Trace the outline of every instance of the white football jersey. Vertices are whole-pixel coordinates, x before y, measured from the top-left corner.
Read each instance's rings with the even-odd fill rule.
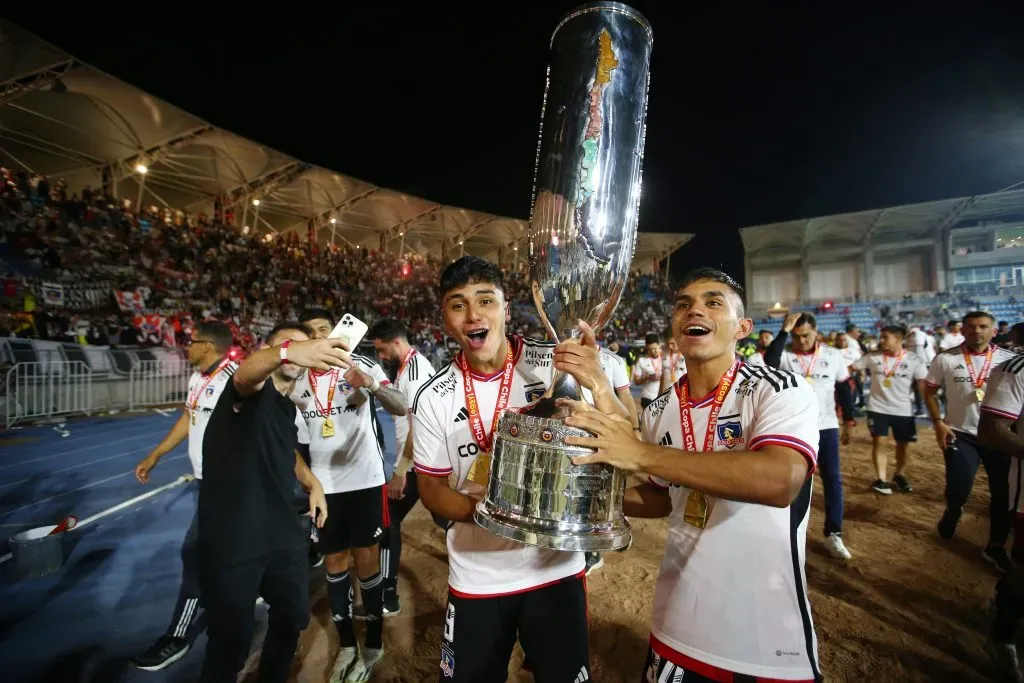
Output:
[[[449,559],[449,587],[455,594],[473,596],[509,594],[530,589],[580,573],[585,566],[583,553],[557,551],[524,545],[492,534],[474,523],[453,523],[446,536]],[[462,370],[454,363],[450,363],[420,389],[413,406],[414,424],[414,468],[421,475],[448,478],[453,489],[480,498],[483,494],[482,487],[466,478],[480,451],[472,433],[466,404]],[[512,336],[509,342],[513,344],[515,367],[507,408],[522,407],[543,395],[552,378],[553,344]],[[470,373],[484,429],[490,434],[501,381],[501,372],[493,376],[482,376]]]
[[[912,386],[915,381],[924,379],[927,375],[927,366],[915,353],[904,351],[896,357],[877,352],[866,354],[853,364],[854,369],[871,371],[871,382],[868,403],[868,411],[894,416],[912,416]],[[890,388],[884,385],[888,373],[892,373]]]
[[[638,380],[641,376],[653,374],[656,378],[641,385],[641,398],[644,399],[652,400],[658,396],[662,372],[662,359],[644,355],[639,357],[634,367],[633,374],[634,380]]]
[[[630,383],[625,360],[616,354],[604,348],[600,349],[599,359],[601,367],[612,386],[614,391],[618,392],[624,389],[629,389]],[[592,397],[588,391],[583,389],[584,396],[588,401],[592,403]]]
[[[337,382],[333,398],[328,406],[331,380],[331,373],[316,374],[311,377],[308,370],[297,382],[290,397],[301,411],[308,430],[310,450],[310,468],[321,484],[326,494],[341,493],[384,485],[383,438],[379,421],[375,413],[376,403],[366,390],[354,388],[344,379],[344,371],[337,371]],[[385,386],[391,383],[379,365],[364,355],[350,354],[358,367]],[[333,424],[334,435],[324,436],[323,427],[328,414]]]
[[[938,344],[940,349],[944,351],[955,348],[963,344],[965,340],[962,334],[947,333]]]
[[[221,367],[221,360],[205,372],[194,371],[190,377],[186,397],[186,416],[189,420],[188,453],[195,478],[202,479],[202,455],[204,434],[211,415],[224,389],[239,366],[236,362],[229,361]]]
[[[818,399],[818,430],[838,429],[839,425],[836,413],[835,384],[847,381],[850,376],[847,363],[840,351],[832,347],[820,344],[817,347],[817,354],[798,354],[788,347],[783,351],[780,363],[780,368],[800,375],[811,385]]]
[[[665,553],[656,584],[652,620],[652,646],[671,661],[670,651],[726,671],[773,679],[813,679],[817,671],[817,648],[804,573],[806,529],[809,517],[813,469],[816,462],[818,442],[818,400],[804,378],[787,371],[741,364],[734,382],[723,403],[713,436],[713,451],[750,452],[769,445],[790,447],[808,459],[808,478],[798,498],[786,509],[709,497],[705,529],[686,522],[683,515],[691,490],[657,478],[648,479],[653,486],[669,489],[672,503]],[[641,419],[643,441],[682,450],[683,438],[678,389],[674,385],[643,411]],[[689,403],[697,447],[703,445],[714,393]],[[716,457],[711,453],[678,457]]]
[[[668,364],[671,374],[671,381],[674,385],[686,372],[686,365],[685,360],[681,353],[666,353],[663,358],[663,362]]]
[[[855,341],[850,339],[846,348],[841,349],[837,349],[844,359],[848,366],[852,366],[856,361],[862,357],[862,353],[859,344]]]
[[[990,344],[992,353],[990,365],[985,369],[987,351],[979,354],[972,353],[963,346],[947,350],[937,355],[931,364],[926,380],[927,384],[933,388],[945,388],[946,404],[946,414],[944,420],[952,429],[973,435],[977,434],[980,405],[967,363],[970,362],[974,370],[974,377],[982,382],[981,389],[985,390],[992,368],[1017,355],[1009,351]]]
[[[400,367],[394,383],[394,388],[398,390],[406,397],[407,405],[411,407],[416,394],[421,386],[427,382],[434,375],[435,370],[427,358],[412,348],[410,356],[404,365]],[[398,460],[402,456],[410,430],[412,415],[406,416],[395,416],[396,450]]]
[[[1018,355],[999,365],[991,371],[987,388],[980,410],[998,417],[1019,422],[1024,413],[1024,356]],[[1017,511],[1019,517],[1024,497],[1021,495],[1024,482],[1020,465],[1021,459],[1013,456],[1010,461],[1009,483],[1010,509]]]

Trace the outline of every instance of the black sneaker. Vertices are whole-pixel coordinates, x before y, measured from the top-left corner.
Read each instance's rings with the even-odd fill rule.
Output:
[[[885,495],[892,495],[892,489],[889,483],[880,479],[873,482],[870,488],[876,492]]]
[[[892,482],[896,489],[898,491],[902,493],[909,493],[913,491],[913,487],[909,483],[907,479],[902,475],[895,475]]]
[[[1000,572],[1007,573],[1013,570],[1014,564],[1003,547],[997,546],[987,546],[981,556],[995,566]]]
[[[937,526],[939,535],[945,540],[949,540],[953,537],[960,518],[960,513],[955,513],[946,509]]]
[[[587,552],[585,557],[586,563],[586,575],[589,576],[591,572],[604,566],[604,563],[602,555],[596,552]]]
[[[148,649],[140,656],[132,660],[133,666],[143,671],[156,671],[164,669],[185,656],[191,647],[185,639],[167,635],[163,635]]]

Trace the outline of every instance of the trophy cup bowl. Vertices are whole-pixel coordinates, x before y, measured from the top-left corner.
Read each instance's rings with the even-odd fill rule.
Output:
[[[529,237],[530,285],[534,303],[549,335],[557,342],[580,336],[578,320],[586,321],[596,332],[610,320],[627,282],[635,250],[652,37],[649,23],[630,6],[613,2],[593,2],[574,9],[561,20],[551,39],[547,86],[543,105]],[[614,550],[629,545],[631,529],[621,510],[626,478],[624,472],[606,465],[574,465],[571,459],[590,450],[564,444],[565,436],[591,436],[588,432],[567,426],[558,398],[586,398],[574,377],[556,370],[545,396],[520,410],[504,410],[496,427],[486,493],[473,515],[478,524],[493,533],[522,543],[566,551]]]

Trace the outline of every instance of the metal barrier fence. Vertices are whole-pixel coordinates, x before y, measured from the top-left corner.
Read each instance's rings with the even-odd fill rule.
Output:
[[[129,410],[139,410],[145,407],[185,403],[188,381],[193,370],[183,358],[174,359],[137,361],[131,368],[129,374]]]
[[[16,363],[7,371],[4,384],[5,425],[9,427],[19,421],[47,419],[78,413],[87,414],[93,410],[92,373],[87,364],[81,361],[49,361]]]

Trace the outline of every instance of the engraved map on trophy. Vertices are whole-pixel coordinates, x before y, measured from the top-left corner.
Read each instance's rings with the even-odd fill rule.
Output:
[[[565,16],[554,31],[544,100],[529,237],[530,283],[534,302],[548,333],[556,342],[579,336],[578,320],[585,320],[596,332],[610,320],[628,279],[635,247],[652,36],[649,24],[639,13],[622,3],[596,2],[579,7]],[[620,510],[625,481],[624,473],[605,465],[574,466],[570,458],[584,450],[563,444],[563,437],[586,433],[566,426],[554,400],[563,397],[578,399],[583,395],[574,378],[557,370],[544,398],[519,411],[505,411],[497,426],[485,500],[478,505],[476,521],[492,532],[521,542],[563,550],[600,550],[620,547],[629,542],[629,527]]]

